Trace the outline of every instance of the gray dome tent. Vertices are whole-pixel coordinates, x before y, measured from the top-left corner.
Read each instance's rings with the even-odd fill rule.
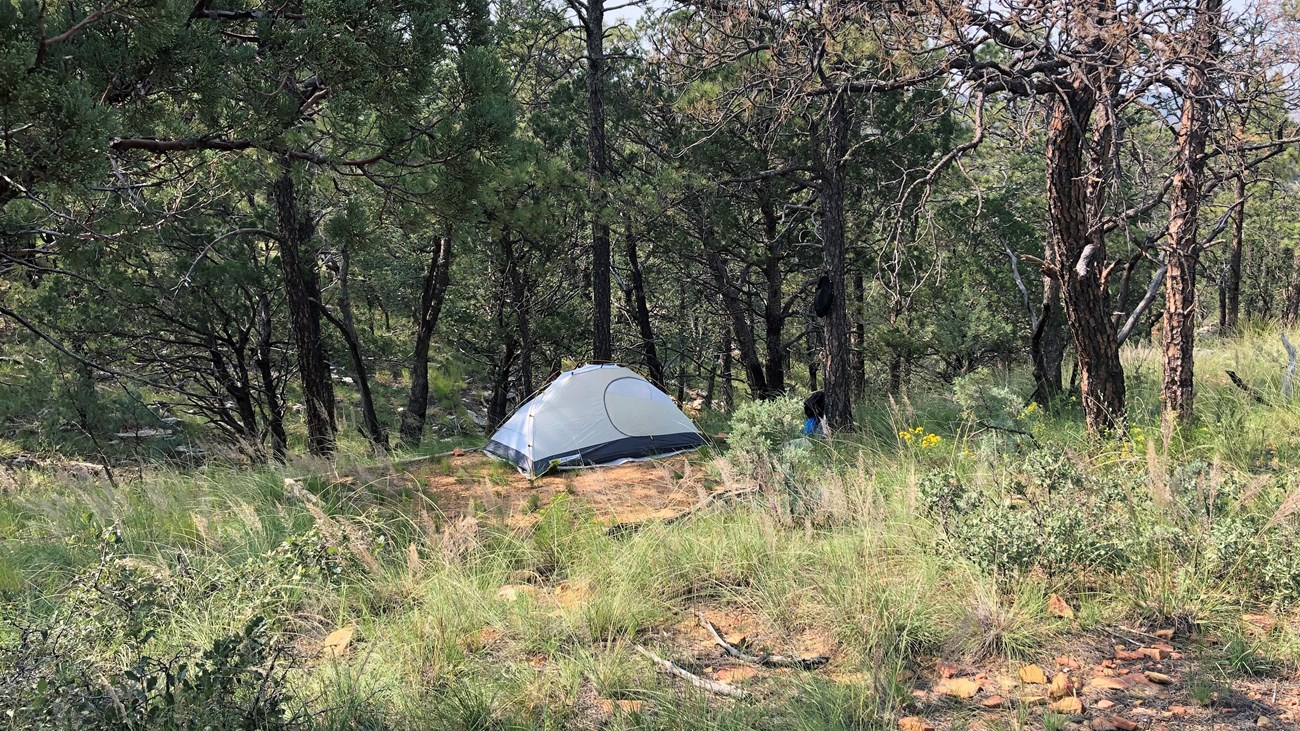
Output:
[[[493,434],[483,452],[513,464],[531,479],[553,468],[616,464],[633,460],[667,456],[698,448],[707,440],[671,398],[642,377],[624,366],[591,364],[561,374],[542,391],[525,403]]]

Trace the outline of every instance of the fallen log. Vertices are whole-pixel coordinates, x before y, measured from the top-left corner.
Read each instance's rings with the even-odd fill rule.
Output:
[[[692,685],[711,693],[741,699],[746,698],[750,695],[745,691],[730,685],[700,677],[669,661],[662,659],[639,644],[634,646],[638,652],[649,659],[662,670],[685,680]]]
[[[726,641],[716,627],[701,614],[696,615],[701,624],[711,635],[716,643],[729,655],[745,662],[756,665],[772,668],[795,668],[809,670],[820,668],[828,663],[830,658],[823,655],[805,658],[766,654],[760,655],[752,655],[741,650]]]
[[[1255,389],[1245,382],[1233,370],[1226,370],[1225,372],[1228,376],[1234,385],[1252,397],[1258,403],[1263,404],[1267,404],[1267,400]]]

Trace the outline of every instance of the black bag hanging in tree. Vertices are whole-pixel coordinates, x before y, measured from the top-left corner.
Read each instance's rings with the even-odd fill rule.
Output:
[[[817,317],[822,318],[826,316],[829,312],[833,303],[833,291],[830,278],[826,275],[822,275],[818,281],[814,297],[814,313]]]

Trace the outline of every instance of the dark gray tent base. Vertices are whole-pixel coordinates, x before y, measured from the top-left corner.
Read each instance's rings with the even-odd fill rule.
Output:
[[[482,450],[487,454],[515,465],[523,473],[538,477],[556,467],[596,466],[624,459],[641,459],[668,455],[697,448],[706,444],[705,436],[696,432],[684,432],[673,434],[629,437],[590,446],[574,451],[548,457],[530,462],[525,455],[514,449],[492,439]]]

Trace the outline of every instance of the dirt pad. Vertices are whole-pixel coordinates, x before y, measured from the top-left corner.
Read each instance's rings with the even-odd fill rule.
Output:
[[[446,517],[484,511],[512,525],[529,525],[537,519],[537,512],[561,494],[568,494],[596,512],[598,519],[610,523],[631,523],[673,516],[695,505],[705,494],[702,467],[691,462],[691,455],[682,455],[659,460],[630,463],[618,466],[556,471],[531,481],[520,474],[513,466],[478,453],[467,453],[440,459],[411,472]]]

